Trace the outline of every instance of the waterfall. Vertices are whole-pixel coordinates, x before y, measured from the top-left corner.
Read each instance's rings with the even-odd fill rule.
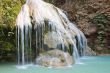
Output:
[[[71,23],[68,19],[68,18],[64,12],[60,9],[51,4],[45,2],[41,0],[27,0],[25,4],[23,5],[19,14],[17,18],[16,24],[17,32],[17,47],[18,59],[18,63],[19,65],[23,65],[27,64],[32,63],[39,54],[40,52],[49,50],[54,49],[59,49],[65,52],[69,52],[73,57],[76,61],[80,56],[83,56],[86,48],[87,46],[87,42],[85,37],[83,33],[77,28],[75,24]]]

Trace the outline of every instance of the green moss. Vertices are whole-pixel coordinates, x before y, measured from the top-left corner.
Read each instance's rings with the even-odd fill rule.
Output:
[[[72,44],[68,44],[69,48],[68,49],[69,54],[72,55],[73,53],[73,51]]]
[[[49,30],[48,25],[48,20],[43,21],[45,22],[44,34],[44,35],[48,33]]]

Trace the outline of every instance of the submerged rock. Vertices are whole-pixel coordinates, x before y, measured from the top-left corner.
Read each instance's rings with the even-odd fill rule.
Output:
[[[72,65],[74,62],[72,55],[71,57],[70,54],[57,49],[53,49],[55,50],[51,50],[44,53],[41,53],[39,57],[37,58],[36,59],[36,64],[43,66],[50,67],[62,67]]]

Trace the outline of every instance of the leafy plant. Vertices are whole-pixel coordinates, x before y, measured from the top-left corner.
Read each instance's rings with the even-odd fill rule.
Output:
[[[5,56],[9,54],[11,53],[9,52],[14,52],[11,54],[15,53],[16,49],[15,50],[16,46],[15,48],[16,43],[15,40],[16,40],[15,35],[16,34],[15,31],[16,33],[15,26],[16,18],[21,8],[22,3],[23,5],[24,0],[0,0],[0,53],[4,53],[1,55],[5,55]]]
[[[98,32],[97,31],[98,36],[97,37],[97,41],[99,42],[99,46],[103,47],[104,45],[105,32],[107,32],[105,30],[106,26],[108,23],[109,22],[106,15],[101,13],[98,13],[93,17],[92,22],[92,23],[97,24]]]
[[[106,15],[101,13],[98,13],[93,17],[92,22],[99,25],[100,27],[101,25],[99,24],[103,24],[103,25],[108,23],[107,16]]]

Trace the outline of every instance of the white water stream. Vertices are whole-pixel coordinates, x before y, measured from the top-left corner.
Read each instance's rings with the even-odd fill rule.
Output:
[[[44,45],[46,45],[50,48],[55,48],[60,49],[65,52],[70,51],[76,61],[79,57],[80,54],[80,56],[84,55],[84,51],[87,46],[87,42],[85,37],[83,33],[77,28],[75,24],[71,23],[68,19],[68,18],[63,11],[63,10],[60,9],[51,4],[45,2],[41,0],[27,0],[25,4],[23,5],[19,14],[17,18],[16,24],[17,30],[17,40],[18,58],[18,64],[20,65],[24,65],[32,63],[32,61],[36,58],[40,51],[45,50]],[[35,41],[35,48],[32,46]],[[32,35],[36,35],[35,36],[33,39]],[[34,53],[34,57],[33,55]]]

